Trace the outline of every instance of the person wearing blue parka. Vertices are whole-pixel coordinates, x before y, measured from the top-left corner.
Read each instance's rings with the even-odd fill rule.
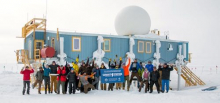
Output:
[[[151,61],[148,61],[148,64],[144,67],[147,68],[150,73],[153,71],[153,67],[155,66],[153,66]]]
[[[139,83],[141,80],[141,79],[138,73],[138,70],[142,68],[141,67],[139,63],[138,64],[137,59],[135,59],[133,63],[132,61],[132,63],[129,70],[129,71],[133,72],[131,74],[130,83],[130,85],[132,81],[134,76],[136,76],[138,80]]]
[[[51,70],[49,67],[49,65],[46,65],[46,68],[44,65],[45,65],[45,61],[43,64],[44,73],[43,75],[44,77],[45,90],[45,94],[47,94],[47,89],[48,87],[48,92],[51,93],[50,90],[50,75],[49,77]]]

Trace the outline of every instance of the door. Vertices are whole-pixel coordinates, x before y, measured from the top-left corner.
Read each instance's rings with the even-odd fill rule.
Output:
[[[40,59],[40,51],[44,46],[44,41],[42,40],[35,40],[34,45],[34,58],[35,60]]]

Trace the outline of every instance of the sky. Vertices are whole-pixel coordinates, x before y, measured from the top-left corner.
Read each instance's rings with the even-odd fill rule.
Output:
[[[35,17],[38,18],[42,18],[46,16],[47,20],[47,30],[52,30],[56,31],[57,27],[61,31],[72,31],[92,33],[99,33],[106,34],[117,35],[114,25],[115,18],[120,11],[125,7],[133,5],[139,6],[147,11],[151,19],[151,30],[156,29],[160,30],[163,36],[165,31],[169,31],[170,39],[177,40],[189,41],[189,52],[192,53],[192,63],[195,65],[202,65],[206,64],[213,65],[220,65],[219,59],[220,57],[219,53],[220,53],[219,39],[220,39],[219,33],[220,27],[220,0],[46,0],[0,0],[0,63],[16,63],[16,57],[14,51],[18,49],[23,49],[23,38],[16,38],[16,36],[21,36],[21,32],[22,28],[26,22]]]

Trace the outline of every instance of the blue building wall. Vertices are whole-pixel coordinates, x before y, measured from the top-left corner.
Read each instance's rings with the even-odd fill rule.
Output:
[[[26,50],[30,49],[29,48],[30,43],[29,45],[30,41],[31,43],[31,51],[28,52],[31,53],[31,56],[28,58],[33,59],[33,55],[34,51],[33,53],[34,47],[33,34],[32,32],[31,34],[29,34],[26,38],[26,43],[24,39],[24,49]]]
[[[127,38],[115,38],[107,37],[103,36],[104,39],[110,39],[111,43],[110,41],[111,47],[111,51],[109,52],[105,52],[105,56],[104,61],[107,62],[109,62],[107,61],[111,58],[112,60],[116,58],[116,55],[118,55],[118,57],[122,57],[124,60],[124,58],[126,54],[129,50],[129,39]],[[103,47],[104,47],[102,42],[102,49],[103,51]]]
[[[145,61],[146,61],[146,62],[150,60],[151,61],[154,59],[153,56],[156,50],[155,47],[155,45],[153,45],[153,41],[149,40],[141,40],[135,39],[135,45],[133,47],[133,51],[135,55],[135,58],[139,59],[137,60],[139,61],[143,61],[141,62]],[[138,53],[138,41],[144,41],[144,52],[142,53]],[[146,53],[146,42],[151,42],[151,53]]]
[[[174,63],[176,61],[176,57],[178,52],[178,42],[169,42],[161,41],[161,45],[160,52],[161,54],[160,63]],[[173,50],[171,51],[168,50],[169,46],[169,44],[171,44],[173,48]]]
[[[68,57],[67,56],[67,61],[70,62],[75,61],[76,58],[79,54],[80,60],[85,60],[88,58],[86,57],[92,58],[93,54],[94,51],[97,50],[97,37],[99,36],[93,36],[98,34],[94,34],[94,35],[83,33],[72,33],[70,34],[60,33],[60,37],[64,37],[64,53],[66,53]],[[135,39],[135,44],[133,47],[133,51],[135,55],[139,62],[141,61],[144,62],[151,61],[154,59],[153,56],[156,51],[156,44],[152,41],[154,40],[140,39]],[[111,37],[107,35],[102,35],[104,39],[110,39],[111,47],[111,51],[109,52],[105,52],[105,56],[103,59],[106,63],[110,58],[115,60],[115,56],[117,53],[118,57],[122,57],[124,61],[125,53],[129,52],[129,38],[120,38],[112,36],[113,37]],[[161,56],[160,62],[163,63],[174,63],[176,60],[176,56],[178,52],[178,45],[182,45],[182,42],[177,42],[161,41],[161,46],[160,50]],[[55,40],[55,48],[56,52],[55,57],[60,53],[59,41],[57,41],[56,33],[54,32],[47,32],[46,37],[45,43],[49,46],[51,46],[51,39],[54,38]],[[81,51],[72,51],[72,37],[81,37]],[[35,39],[38,40],[43,40],[44,38],[44,32],[42,31],[36,31],[36,34]],[[144,53],[138,53],[138,41],[144,41]],[[151,53],[146,53],[146,42],[151,42]],[[168,50],[169,46],[170,43],[174,49],[171,51]],[[187,45],[187,56],[186,60],[188,60],[188,43],[186,43]],[[26,40],[30,40],[32,36],[28,36]],[[29,48],[27,46],[27,41],[25,44],[25,48]],[[103,42],[101,48],[103,49]],[[49,36],[49,40],[47,40],[48,38]],[[33,41],[33,36],[32,39]],[[33,59],[33,54],[32,57]]]

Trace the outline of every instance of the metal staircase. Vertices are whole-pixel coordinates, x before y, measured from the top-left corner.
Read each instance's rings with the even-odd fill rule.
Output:
[[[182,72],[181,76],[185,81],[185,86],[194,86],[201,85],[205,85],[205,83],[197,76],[186,66],[182,66],[182,68],[181,72]],[[176,70],[177,72],[177,68],[173,68]]]

